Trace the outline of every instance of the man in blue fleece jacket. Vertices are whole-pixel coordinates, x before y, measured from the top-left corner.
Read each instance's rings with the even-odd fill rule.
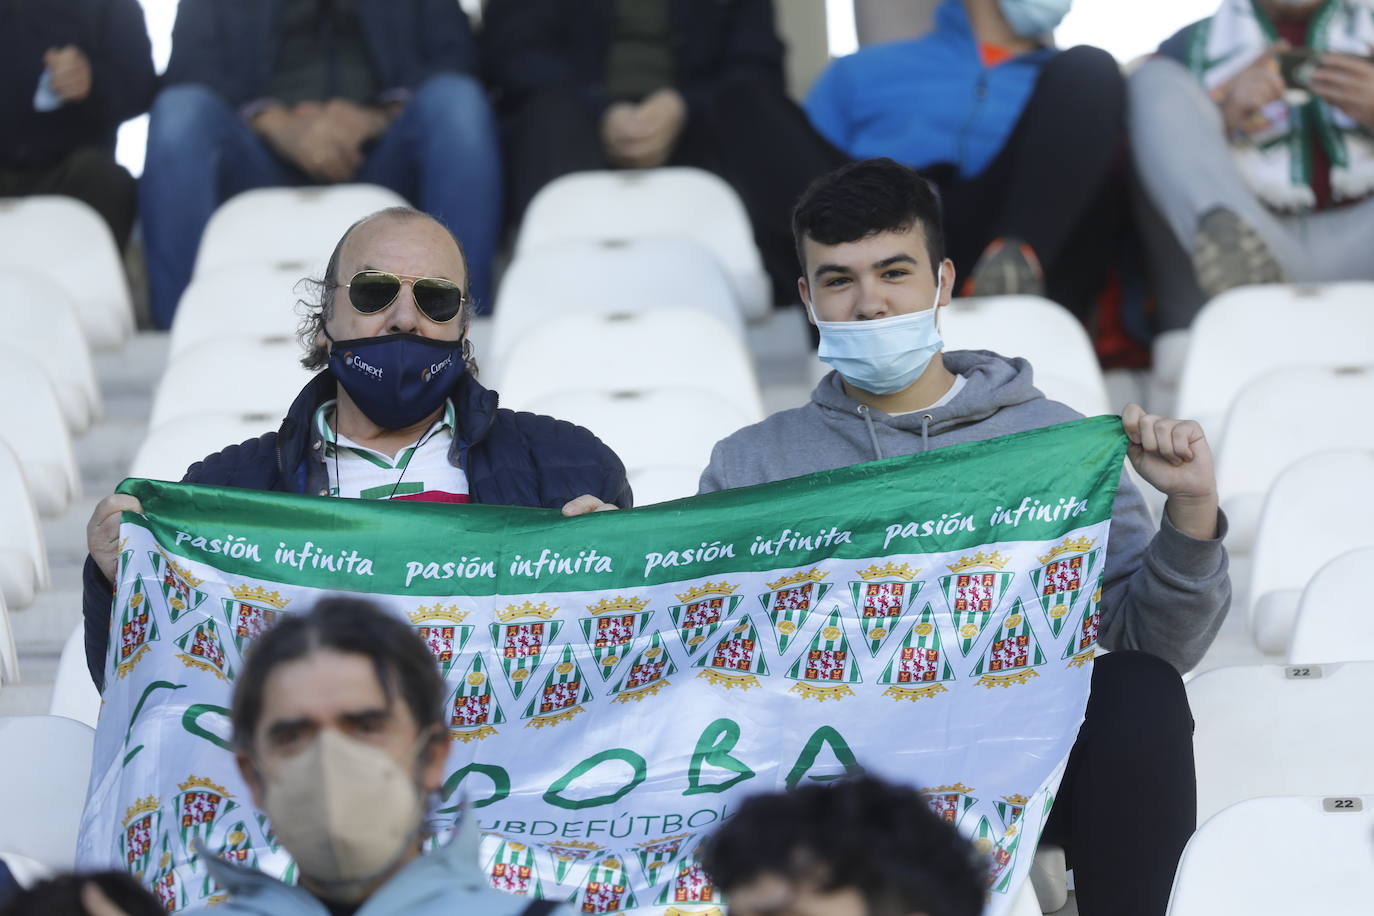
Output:
[[[746,486],[1048,426],[1078,418],[1072,409],[1047,399],[1034,387],[1030,364],[985,351],[941,352],[937,312],[949,304],[957,273],[944,254],[940,204],[931,186],[914,171],[886,158],[853,163],[817,180],[797,205],[792,223],[804,274],[798,281],[801,297],[820,330],[820,356],[837,368],[819,383],[809,403],[738,431],[716,445],[700,484],[701,492]],[[1101,644],[1113,652],[1095,663],[1091,696],[1046,833],[1045,842],[1065,846],[1075,877],[1079,913],[1164,914],[1178,857],[1196,825],[1191,718],[1179,673],[1197,665],[1225,617],[1231,593],[1210,448],[1198,423],[1148,415],[1136,404],[1123,412],[1129,458],[1142,479],[1168,495],[1161,527],[1157,531],[1136,488],[1124,474],[1114,507],[1103,584]],[[1127,798],[1148,799],[1133,814],[1132,830],[1121,830],[1097,815],[1098,806]]]
[[[889,157],[921,171],[938,186],[945,204],[948,253],[959,273],[967,278],[964,295],[1045,294],[1083,317],[1088,315],[1110,264],[1126,207],[1119,175],[1124,147],[1124,83],[1117,62],[1103,50],[1082,46],[1060,52],[1045,41],[1071,7],[1071,0],[942,0],[933,32],[916,39],[875,45],[833,62],[813,86],[804,105],[812,127],[849,158]]]

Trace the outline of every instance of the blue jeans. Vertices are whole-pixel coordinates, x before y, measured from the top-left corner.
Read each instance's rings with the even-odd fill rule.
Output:
[[[180,296],[189,283],[203,230],[217,206],[235,194],[255,188],[312,184],[312,179],[276,155],[221,96],[200,84],[178,84],[160,92],[151,112],[146,160],[139,195],[153,319],[158,328],[169,327]],[[388,187],[446,224],[463,243],[468,262],[470,292],[480,312],[489,309],[492,259],[498,239],[501,210],[501,178],[496,126],[484,92],[477,80],[457,73],[432,76],[416,91],[402,113],[370,151],[354,180]]]

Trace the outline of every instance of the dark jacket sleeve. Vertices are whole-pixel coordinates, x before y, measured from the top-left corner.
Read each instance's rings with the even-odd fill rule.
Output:
[[[596,36],[585,20],[574,22],[572,17],[597,16],[597,3],[575,11],[565,7],[566,0],[490,0],[484,12],[481,37],[481,57],[485,80],[504,104],[519,105],[529,93],[552,88],[570,89],[582,93],[592,108],[599,113],[610,103],[604,89],[603,75],[592,73],[587,61],[600,55],[600,47],[609,37],[603,35],[597,48],[589,47],[589,41]]]
[[[458,72],[476,75],[479,70],[478,52],[468,18],[453,0],[422,0],[420,7],[417,41],[419,48],[418,57],[423,69],[420,81],[436,73]]]
[[[88,667],[92,680],[98,691],[103,693],[105,664],[108,652],[111,609],[113,598],[113,587],[97,567],[92,557],[88,555],[83,568],[83,613],[84,643]]]
[[[559,508],[579,496],[590,494],[621,508],[632,508],[633,499],[625,468],[618,455],[587,429],[568,422],[534,414],[516,413],[514,419],[531,451],[539,494],[539,504],[546,508]]]
[[[1188,67],[1191,47],[1200,30],[1206,25],[1207,20],[1202,20],[1185,27],[1160,44],[1157,54],[1174,60]]]
[[[680,72],[678,89],[686,102],[689,113],[699,112],[726,81],[746,78],[771,84],[780,93],[785,91],[784,47],[776,32],[773,0],[735,0],[718,6],[714,13],[718,20],[716,28],[723,33],[718,36],[698,36],[704,42],[713,39],[720,44],[715,60],[688,63],[692,72]],[[690,14],[699,29],[704,25],[704,19],[693,2]]]
[[[91,101],[99,112],[104,127],[112,130],[124,121],[146,112],[151,104],[158,84],[142,9],[137,0],[110,0],[105,4],[98,26],[99,44],[88,50],[92,73]]]
[[[247,87],[241,76],[244,67],[252,64],[248,60],[233,60],[228,37],[222,34],[220,0],[180,0],[173,29],[171,57],[164,78],[165,84],[192,83],[201,84],[217,92],[235,106],[247,100]]]

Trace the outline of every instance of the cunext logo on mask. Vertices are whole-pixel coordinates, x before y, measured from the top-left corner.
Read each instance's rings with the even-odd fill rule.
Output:
[[[450,356],[438,364],[432,364],[421,372],[421,377],[422,381],[428,382],[432,376],[438,375],[452,363],[454,357]]]
[[[344,356],[344,362],[345,366],[356,369],[377,379],[383,378],[383,370],[364,361],[361,357],[357,357],[352,351],[347,351]]]

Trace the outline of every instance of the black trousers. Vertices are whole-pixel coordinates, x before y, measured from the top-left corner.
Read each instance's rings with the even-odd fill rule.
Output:
[[[17,169],[0,166],[0,197],[19,197],[37,195],[63,195],[81,200],[95,209],[109,226],[121,251],[126,247],[136,214],[136,181],[124,168],[116,163],[110,153],[96,148],[82,148],[53,165],[29,169]]]
[[[1173,666],[1148,653],[1123,651],[1100,657],[1094,664],[1089,702],[1041,842],[1062,846],[1074,874],[1077,911],[1084,916],[1164,916],[1178,861],[1196,823],[1196,785],[1192,742],[1193,722],[1182,680]]]

